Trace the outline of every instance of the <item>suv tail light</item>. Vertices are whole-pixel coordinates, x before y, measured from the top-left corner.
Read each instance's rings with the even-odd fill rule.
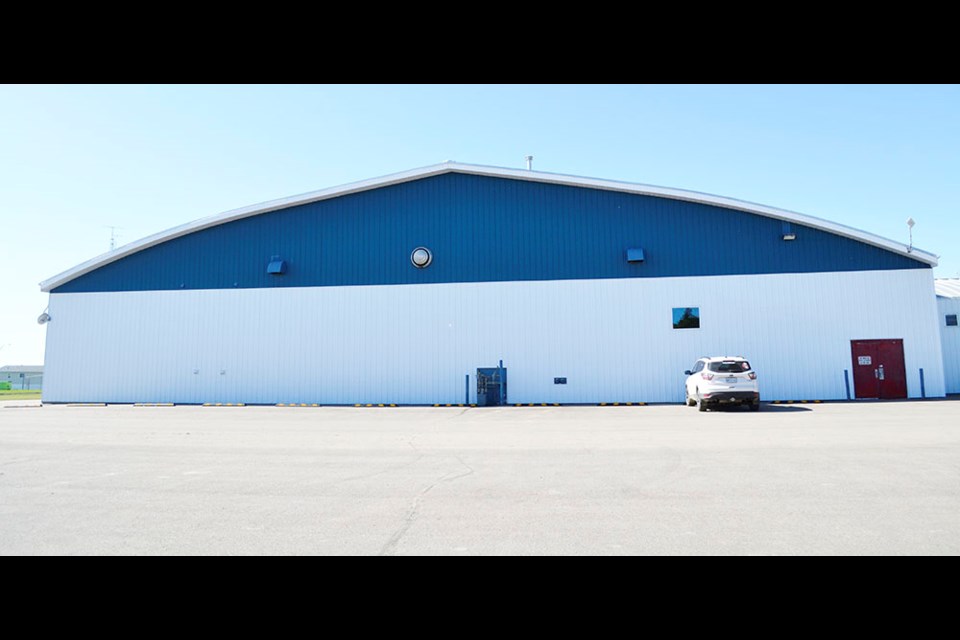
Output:
[[[749,371],[748,376],[750,380],[755,380],[757,377],[755,372],[750,372]]]
[[[710,373],[701,373],[701,377],[706,380],[711,380],[714,378],[714,374]]]

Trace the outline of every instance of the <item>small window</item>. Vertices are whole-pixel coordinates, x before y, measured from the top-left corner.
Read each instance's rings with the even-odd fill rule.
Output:
[[[958,315],[956,314],[945,315],[946,322],[946,326],[958,326]]]
[[[673,329],[679,329],[700,328],[700,317],[699,308],[694,307],[692,308],[673,308],[672,312],[673,316]]]

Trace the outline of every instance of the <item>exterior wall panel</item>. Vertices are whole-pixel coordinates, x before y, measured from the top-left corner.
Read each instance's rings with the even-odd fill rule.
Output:
[[[942,345],[946,386],[946,393],[953,394],[960,394],[960,326],[946,326],[945,319],[946,314],[955,314],[960,316],[960,298],[937,297],[938,309],[938,321]]]
[[[196,231],[119,259],[53,289],[54,293],[112,291],[268,288],[469,282],[632,278],[913,269],[929,270],[930,264],[824,230],[793,224],[797,240],[783,242],[780,220],[721,206],[607,190],[456,173],[449,173],[259,214]],[[431,267],[419,271],[408,260],[413,247],[428,246],[435,256]],[[287,261],[288,272],[282,276],[268,275],[265,268],[274,254]],[[624,252],[631,247],[643,247],[647,259],[641,264],[628,264]]]
[[[509,403],[682,402],[683,371],[703,355],[745,355],[760,375],[762,399],[845,399],[843,369],[850,369],[850,340],[900,338],[904,341],[909,397],[920,397],[919,369],[924,368],[927,396],[944,396],[944,374],[931,269],[886,271],[684,277],[492,282],[366,286],[75,293],[51,294],[44,399],[48,402],[209,402],[354,404],[359,403],[431,404],[464,402],[464,374],[471,375],[471,403],[476,401],[474,372],[503,360],[509,372]],[[673,330],[672,307],[699,306],[701,329]],[[568,385],[553,385],[553,377],[567,377]]]

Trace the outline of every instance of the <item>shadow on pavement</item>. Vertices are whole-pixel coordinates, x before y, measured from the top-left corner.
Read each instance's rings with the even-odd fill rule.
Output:
[[[793,405],[782,405],[762,404],[760,411],[763,412],[770,412],[774,413],[779,412],[808,412],[813,410],[810,407]]]
[[[760,413],[776,413],[799,412],[808,412],[813,410],[810,407],[793,405],[777,405],[761,403]],[[735,405],[721,405],[718,407],[711,407],[708,411],[715,412],[731,412],[754,413],[746,407]]]

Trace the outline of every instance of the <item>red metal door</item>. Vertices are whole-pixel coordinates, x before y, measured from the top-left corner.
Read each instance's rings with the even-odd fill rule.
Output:
[[[903,346],[903,340],[883,340],[878,342],[879,376],[880,382],[881,398],[907,398],[907,392],[905,364]]]
[[[879,398],[879,381],[876,364],[877,356],[876,341],[870,340],[856,340],[851,342],[854,385],[854,398]]]
[[[884,399],[907,398],[905,365],[902,339],[895,340],[857,340],[851,341],[855,394],[855,398],[879,398]]]

